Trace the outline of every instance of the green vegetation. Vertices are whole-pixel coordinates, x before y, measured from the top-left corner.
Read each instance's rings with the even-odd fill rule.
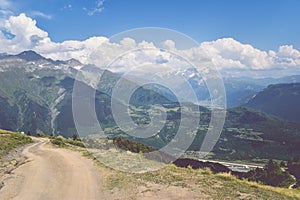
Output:
[[[62,147],[66,145],[64,141],[65,139],[63,137],[59,136],[57,137],[51,138],[50,141],[52,144]]]
[[[148,146],[142,143],[138,142],[132,141],[118,137],[113,139],[113,144],[122,149],[126,151],[130,151],[134,153],[138,153],[142,152],[143,153],[147,153],[155,151],[155,149]]]
[[[12,63],[8,69],[0,74],[0,86],[2,90],[0,94],[0,128],[18,131],[29,132],[33,135],[42,134],[53,134],[53,128],[56,135],[62,135],[67,138],[71,138],[76,131],[72,111],[72,96],[74,81],[74,75],[58,69],[46,68],[36,68],[36,66],[16,66]],[[244,108],[228,109],[225,126],[219,140],[210,155],[212,159],[223,160],[245,160],[252,161],[260,159],[289,160],[299,155],[300,149],[300,123],[295,123],[284,121],[266,114]],[[78,83],[83,91],[95,93],[95,106],[97,118],[108,139],[119,137],[143,143],[152,148],[159,149],[169,143],[175,136],[179,128],[182,111],[194,112],[198,106],[186,103],[179,105],[176,98],[167,90],[154,85],[137,88],[130,100],[130,105],[120,102],[120,106],[129,106],[131,119],[138,124],[146,124],[150,122],[149,107],[168,113],[165,125],[160,132],[146,139],[130,137],[120,130],[114,121],[111,110],[111,92],[120,78],[117,74],[107,71],[99,71],[99,73],[103,73],[97,91],[83,82]],[[196,137],[188,151],[198,151],[207,132],[210,119],[210,110],[200,106],[201,116],[201,122],[197,133],[186,133]],[[98,129],[93,130],[94,122],[84,124],[87,134],[98,133]],[[82,105],[92,105],[89,100],[83,100]],[[86,67],[87,71],[94,72],[95,68]],[[288,93],[294,94],[296,87]],[[133,84],[129,80],[123,84]],[[188,116],[193,121],[192,115]],[[35,70],[25,70],[31,68]],[[180,127],[184,129],[190,127]]]
[[[300,187],[300,158],[298,157],[297,157],[293,158],[294,159],[288,161],[287,163],[287,167],[290,174],[291,173],[297,180],[296,188],[297,187],[299,187],[300,189],[299,185]]]
[[[241,160],[254,161],[258,159],[267,159],[288,160],[298,155],[300,151],[300,124],[298,123],[288,122],[272,116],[268,115],[267,114],[244,108],[236,108],[228,110],[224,129],[218,142],[214,148],[212,157],[213,159],[230,160]]]
[[[181,167],[195,169],[209,169],[214,173],[229,173],[230,171],[231,170],[227,167],[223,165],[218,163],[208,162],[204,162],[188,158],[180,158],[173,162],[177,167]]]
[[[28,144],[32,142],[32,140],[30,137],[23,135],[19,133],[12,132],[3,130],[0,130],[0,158],[7,154],[10,151],[15,148]]]
[[[300,107],[298,106],[300,98],[300,83],[291,83],[287,84],[280,84],[270,85],[265,89],[257,94],[254,98],[249,101],[245,106],[271,114],[287,120],[300,122],[300,117],[299,115],[300,111]]]
[[[67,139],[61,136],[57,136],[59,137],[52,137],[50,140],[51,143],[60,147],[64,147],[70,145],[76,146],[79,147],[85,147],[84,143],[81,141],[77,139],[78,140]]]
[[[289,172],[285,171],[278,163],[273,161],[274,160],[269,160],[268,164],[262,169],[257,168],[246,173],[239,173],[238,177],[243,178],[245,178],[250,181],[253,181],[262,183],[268,185],[274,186],[283,187],[287,188],[292,185],[296,182]]]
[[[300,151],[300,124],[298,123],[288,122],[275,117],[270,116],[266,114],[245,108],[235,108],[227,111],[227,116],[222,133],[218,141],[213,150],[209,155],[208,159],[233,161],[240,160],[251,162],[255,162],[259,160],[264,160],[268,161],[268,159],[281,160],[288,160],[298,155]],[[104,133],[110,138],[121,137],[125,139],[140,142],[155,149],[159,149],[169,143],[174,137],[178,129],[181,117],[179,108],[174,105],[170,104],[167,110],[168,116],[165,125],[160,132],[153,136],[145,139],[129,137],[113,125],[113,127],[108,126],[104,129]],[[205,136],[209,127],[208,126],[210,119],[210,111],[204,108],[200,108],[201,112],[201,119],[197,133],[191,133],[191,135],[195,135],[194,141],[189,148],[188,151],[199,151]],[[142,106],[130,108],[136,111],[131,114],[136,118],[145,119],[142,110],[146,110],[146,108]],[[189,107],[184,107],[180,109],[189,109]]]

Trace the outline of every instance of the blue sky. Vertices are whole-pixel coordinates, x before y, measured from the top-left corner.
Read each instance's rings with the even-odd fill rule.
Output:
[[[199,42],[215,40],[219,38],[231,37],[243,43],[249,43],[255,47],[263,50],[276,49],[281,45],[291,45],[300,50],[300,1],[296,0],[185,0],[106,0],[99,8],[98,12],[91,13],[96,7],[97,0],[17,0],[12,2],[14,3],[14,11],[16,14],[24,12],[36,19],[39,27],[48,32],[53,41],[58,42],[71,39],[82,40],[97,35],[102,35],[108,37],[119,32],[129,29],[148,26],[163,27],[177,30],[190,36]],[[36,12],[44,13],[46,16],[39,16]]]
[[[231,75],[278,76],[296,74],[300,74],[300,0],[175,0],[25,0],[0,0],[0,53],[16,54],[26,50],[33,50],[46,57],[62,60],[73,58],[77,59],[83,63],[88,63],[103,67],[122,53],[135,48],[153,47],[151,39],[157,40],[169,50],[183,53],[201,67],[201,60],[210,60],[217,69]],[[180,47],[187,42],[161,31],[153,33],[148,29],[143,29],[145,34],[135,31],[133,35],[121,35],[120,41],[109,40],[110,37],[123,31],[144,27],[159,27],[171,29],[185,34],[198,42],[193,48],[187,44],[185,49]],[[152,54],[158,58],[170,61],[167,54],[157,55]],[[151,58],[144,60],[141,54],[139,59],[145,62],[150,62]],[[154,48],[161,48],[158,44],[154,42]],[[130,63],[134,60],[127,60],[123,63]],[[141,40],[146,40],[145,44]]]

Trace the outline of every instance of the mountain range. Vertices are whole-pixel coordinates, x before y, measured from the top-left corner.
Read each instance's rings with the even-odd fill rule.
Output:
[[[274,85],[270,85],[266,88],[257,94],[251,99],[249,101],[245,106],[246,107],[252,108],[284,119],[292,121],[300,121],[300,109],[299,105],[300,101],[300,81],[299,83],[279,84]]]
[[[31,50],[15,55],[1,54],[0,59],[0,128],[15,131],[23,131],[32,134],[45,134],[62,135],[68,138],[77,133],[74,122],[72,110],[72,97],[75,79],[83,91],[90,93],[95,92],[95,107],[97,118],[104,132],[109,139],[119,136],[144,143],[155,148],[161,148],[172,140],[180,124],[181,109],[193,110],[195,106],[194,102],[180,105],[172,92],[156,84],[140,87],[135,91],[130,100],[131,117],[136,123],[145,124],[150,123],[148,110],[150,106],[161,105],[167,110],[167,120],[162,130],[155,136],[145,139],[130,137],[119,128],[114,120],[112,113],[111,102],[116,100],[112,98],[112,91],[121,76],[93,65],[84,65],[78,61],[73,59],[66,61],[57,61],[45,58]],[[300,139],[300,123],[290,122],[252,109],[254,108],[275,115],[277,113],[270,113],[268,109],[272,106],[276,109],[278,105],[276,100],[273,104],[267,103],[263,108],[254,106],[267,102],[266,93],[269,100],[275,95],[270,90],[278,94],[278,101],[288,103],[291,108],[300,101],[286,99],[300,91],[297,84],[289,84],[288,94],[280,95],[277,91],[279,87],[284,92],[287,86],[281,85],[274,85],[264,89],[266,84],[283,81],[290,82],[298,81],[298,76],[279,79],[224,78],[229,107],[244,105],[249,108],[236,107],[228,110],[224,128],[219,140],[210,156],[214,158],[225,159],[260,159],[273,158],[286,160],[298,155]],[[201,120],[195,140],[188,150],[192,151],[199,150],[207,131],[210,118],[210,109],[200,106]],[[210,100],[200,76],[191,69],[184,74],[194,88],[199,99],[205,101]],[[102,77],[99,83],[90,77],[96,74]],[[97,122],[87,120],[84,126],[91,127]],[[83,97],[81,104],[86,105],[94,105]],[[124,80],[125,87],[133,83],[129,80]],[[127,106],[125,102],[117,102],[122,106]],[[81,116],[87,119],[91,116]],[[291,115],[293,120],[295,116]]]

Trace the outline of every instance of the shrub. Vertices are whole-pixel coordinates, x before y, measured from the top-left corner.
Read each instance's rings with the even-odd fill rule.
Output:
[[[85,147],[84,143],[80,141],[74,140],[66,140],[65,142],[72,145],[80,147]]]
[[[131,141],[123,138],[117,137],[113,139],[113,144],[122,149],[126,151],[130,151],[134,153],[138,153],[142,152],[143,153],[147,153],[155,151],[155,149],[148,146],[142,143],[134,141]]]
[[[56,137],[50,140],[51,143],[58,146],[64,146],[65,144],[63,140],[63,137],[59,136],[57,137]]]
[[[281,169],[280,165],[277,163],[271,160],[269,160],[268,164],[262,169],[257,168],[246,173],[241,173],[238,178],[245,178],[249,180],[250,181],[260,182],[267,185],[282,187],[288,187],[295,182],[295,181],[291,175],[287,172]]]

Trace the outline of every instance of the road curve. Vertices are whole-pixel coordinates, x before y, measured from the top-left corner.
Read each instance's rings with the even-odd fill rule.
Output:
[[[100,177],[99,172],[93,164],[93,162],[81,156],[81,153],[59,148],[55,148],[47,144],[49,139],[38,138],[35,143],[27,147],[23,151],[24,155],[28,158],[28,162],[20,166],[4,179],[4,186],[0,191],[0,200],[6,200],[10,199],[19,200],[75,200],[86,199],[90,200],[97,199],[101,199],[100,192]]]

